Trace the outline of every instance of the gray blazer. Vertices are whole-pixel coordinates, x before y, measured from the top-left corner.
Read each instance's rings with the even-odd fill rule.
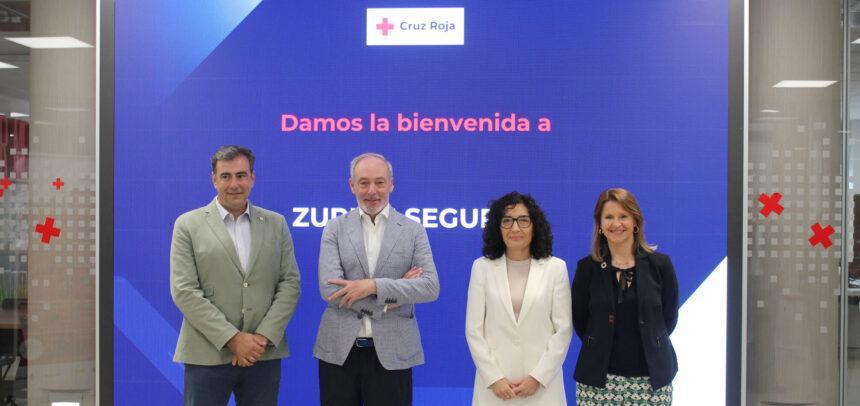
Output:
[[[209,205],[183,214],[175,221],[170,256],[170,285],[172,298],[184,317],[173,361],[198,365],[219,365],[231,362],[232,352],[225,346],[229,339],[239,331],[262,334],[275,344],[264,352],[261,361],[290,356],[285,337],[285,328],[293,314],[300,294],[300,281],[291,238],[285,219],[279,214],[251,205],[249,214],[251,219],[251,250],[248,262],[248,273],[243,273],[235,247],[213,200]]]
[[[435,301],[439,293],[439,283],[426,231],[421,225],[390,208],[388,221],[383,237],[374,275],[377,287],[377,295],[372,295],[354,303],[351,309],[338,308],[339,299],[327,304],[320,323],[314,350],[314,357],[332,364],[343,365],[349,353],[362,324],[362,315],[367,314],[372,318],[372,331],[377,355],[383,367],[389,370],[407,369],[425,362],[413,304]],[[324,229],[321,243],[319,263],[319,281],[320,293],[324,300],[338,290],[338,285],[328,285],[327,280],[340,278],[354,280],[369,278],[367,260],[359,211],[355,210],[331,220]],[[420,279],[400,279],[413,266],[421,266],[424,271]],[[400,304],[397,308],[383,313],[384,304]]]

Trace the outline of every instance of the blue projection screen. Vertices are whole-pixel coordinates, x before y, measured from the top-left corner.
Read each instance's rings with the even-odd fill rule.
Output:
[[[482,217],[489,200],[513,190],[532,194],[546,211],[555,235],[554,255],[567,261],[571,279],[576,261],[588,253],[595,196],[609,186],[633,190],[644,209],[647,238],[673,259],[679,277],[682,308],[678,328],[673,335],[681,368],[675,383],[676,405],[724,404],[728,65],[728,2],[504,1],[418,2],[219,0],[204,2],[154,0],[116,4],[115,253],[115,403],[124,405],[181,404],[183,367],[171,361],[182,317],[169,295],[169,247],[173,222],[180,213],[208,204],[215,194],[210,178],[210,156],[219,145],[244,144],[257,154],[257,181],[250,198],[253,203],[282,213],[291,225],[304,292],[287,332],[293,356],[283,361],[281,404],[318,405],[317,362],[310,354],[323,307],[316,282],[320,236],[326,220],[357,205],[347,186],[349,159],[369,150],[387,155],[396,170],[391,205],[425,225],[428,231],[442,288],[438,301],[416,307],[427,363],[414,369],[415,404],[469,405],[475,371],[464,337],[465,303],[471,263],[481,252]],[[572,369],[581,344],[575,336],[563,370],[569,403],[574,404]]]

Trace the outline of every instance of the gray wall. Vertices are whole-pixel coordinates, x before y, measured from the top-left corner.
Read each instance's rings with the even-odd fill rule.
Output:
[[[841,105],[842,50],[841,1],[766,0],[749,2],[749,96],[748,159],[747,286],[746,405],[794,404],[835,405],[838,401],[838,373],[840,260],[842,231],[842,134]],[[827,249],[810,245],[811,226],[816,223],[835,227],[834,245]],[[780,215],[772,214],[767,218],[760,214],[759,194],[781,193],[785,211]],[[817,89],[785,89],[772,87],[781,80],[837,80],[837,84]],[[761,110],[775,110],[779,113],[768,113]]]
[[[31,224],[42,223],[46,215],[54,216],[62,236],[48,245],[41,243],[39,234],[31,233],[29,258],[28,353],[28,405],[45,405],[52,401],[78,399],[85,404],[95,404],[95,336],[96,208],[95,177],[96,162],[95,95],[95,48],[32,50],[30,68],[31,119],[30,168]],[[34,0],[31,4],[31,36],[72,36],[89,44],[95,44],[95,0]],[[50,185],[59,176],[66,185],[59,191]]]

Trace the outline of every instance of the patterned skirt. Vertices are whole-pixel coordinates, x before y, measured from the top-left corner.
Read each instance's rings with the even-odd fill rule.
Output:
[[[605,388],[595,387],[576,382],[576,401],[578,406],[670,406],[672,402],[672,384],[665,386],[655,391],[651,387],[648,377],[624,377],[611,374],[607,374],[607,382]]]

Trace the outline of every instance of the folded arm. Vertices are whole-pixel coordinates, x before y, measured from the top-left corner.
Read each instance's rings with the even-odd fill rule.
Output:
[[[438,277],[426,231],[423,227],[419,227],[420,231],[415,233],[413,237],[413,247],[412,266],[424,269],[419,277],[411,279],[407,278],[394,279],[386,278],[375,278],[376,292],[376,305],[395,304],[400,305],[422,303],[435,301],[439,295],[439,284]]]
[[[344,287],[329,281],[346,280],[345,273],[341,263],[338,238],[334,222],[329,222],[323,232],[320,250],[318,274],[318,283],[321,296],[329,307],[339,307],[347,309],[359,314],[365,314],[379,320],[383,315],[384,304],[378,304],[375,296],[371,295],[351,302],[350,306],[341,306],[342,297],[334,295]]]

